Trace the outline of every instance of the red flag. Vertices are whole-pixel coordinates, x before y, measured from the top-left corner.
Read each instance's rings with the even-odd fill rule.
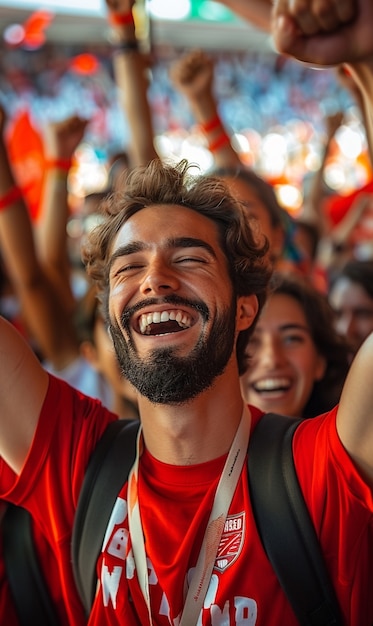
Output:
[[[9,158],[13,169],[17,184],[24,190],[24,197],[30,213],[31,218],[34,220],[38,217],[43,182],[44,164],[45,161],[42,137],[31,121],[29,112],[25,109],[11,121],[7,133],[7,142]]]

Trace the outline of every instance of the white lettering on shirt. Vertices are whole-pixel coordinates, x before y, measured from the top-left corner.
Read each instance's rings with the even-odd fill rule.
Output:
[[[127,516],[128,510],[127,506],[127,502],[122,498],[118,497],[113,508],[107,528],[105,534],[102,551],[104,552],[106,548],[109,539],[113,531],[114,527],[124,522]]]
[[[241,517],[235,517],[233,518],[227,519],[224,526],[224,530],[225,534],[227,532],[238,531],[242,529],[242,522],[243,518]]]
[[[254,599],[240,596],[234,597],[235,613],[235,623],[239,626],[255,626],[257,618],[257,604]]]
[[[107,607],[109,603],[110,598],[114,609],[116,609],[116,600],[120,579],[123,571],[123,567],[117,566],[114,567],[112,572],[110,573],[104,561],[103,561],[102,565],[101,574],[101,581],[103,601],[104,606]]]
[[[113,536],[107,549],[107,552],[111,555],[116,557],[124,561],[126,557],[127,546],[128,542],[129,532],[124,528],[118,528],[115,532]]]
[[[103,605],[108,608],[110,601],[115,611],[117,606],[117,596],[121,578],[124,573],[128,581],[134,577],[136,569],[132,549],[127,553],[129,537],[129,530],[120,526],[126,519],[128,513],[127,502],[121,498],[117,498],[110,519],[105,535],[103,546],[103,551],[117,558],[125,564],[125,566],[113,566],[110,572],[103,555],[101,570],[101,584]],[[202,626],[204,611],[210,611],[211,626],[255,626],[257,619],[257,603],[251,598],[237,596],[231,601],[227,600],[222,609],[216,602],[219,585],[219,576],[213,573],[204,601],[203,608],[198,619],[197,626]],[[242,527],[242,517],[234,517],[226,520],[224,532],[240,531]],[[158,615],[168,616],[170,622],[170,605],[165,593],[163,592]],[[158,578],[151,562],[147,557],[149,585],[158,585]],[[172,620],[173,626],[179,626],[181,615]],[[187,579],[189,583],[195,568],[188,570]],[[234,602],[234,616],[230,614],[233,609],[232,602]],[[117,527],[113,535],[112,534],[115,527]]]

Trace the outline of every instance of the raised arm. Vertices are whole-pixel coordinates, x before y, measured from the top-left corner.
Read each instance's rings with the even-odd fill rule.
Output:
[[[120,102],[130,130],[131,140],[128,150],[131,158],[131,166],[144,165],[151,160],[158,157],[154,144],[154,132],[151,112],[148,97],[148,84],[147,67],[148,61],[138,46],[132,12],[134,0],[105,0],[108,10],[108,20],[114,32],[115,44],[113,58],[113,65],[115,78],[119,93]]]
[[[272,23],[271,28],[277,50],[281,53],[292,56],[302,61],[320,65],[335,65],[349,61],[356,61],[366,57],[372,51],[371,20],[372,6],[370,0],[345,0],[338,2],[314,2],[314,0],[273,0]],[[360,35],[359,41],[355,38],[358,31]]]
[[[218,107],[213,87],[214,77],[214,65],[212,59],[202,50],[196,49],[188,52],[175,61],[170,71],[170,77],[176,89],[186,98],[196,122],[200,125],[204,132],[216,166],[229,168],[242,167],[242,163],[237,153],[232,147],[229,135],[220,118]]]
[[[361,470],[367,476],[373,488],[373,389],[372,385],[373,365],[373,333],[366,340],[354,358],[342,392],[337,418],[337,429],[342,442],[348,452]]]
[[[88,120],[79,117],[75,115],[60,121],[47,123],[44,129],[44,148],[46,163],[40,214],[36,224],[36,238],[38,255],[45,271],[62,298],[67,312],[71,312],[75,304],[71,286],[71,267],[68,255],[66,226],[69,214],[68,195],[68,175],[75,150],[83,139]]]
[[[44,400],[48,384],[48,376],[41,366],[37,358],[27,343],[9,322],[0,316],[0,454],[13,469],[17,473],[21,470],[27,455],[37,424],[42,404]]]
[[[266,32],[270,32],[271,26],[271,12],[272,4],[271,0],[217,0],[242,18],[248,21],[255,26]]]
[[[302,61],[316,65],[325,66],[345,64],[361,92],[362,106],[371,160],[373,160],[373,39],[372,35],[373,23],[373,4],[371,0],[346,0],[342,2],[316,3],[311,0],[274,0],[272,18],[272,32],[275,45],[278,51]],[[320,6],[327,9],[324,14],[320,13]]]
[[[325,141],[322,150],[320,167],[313,176],[308,193],[306,195],[304,202],[301,216],[303,220],[313,224],[318,228],[319,235],[323,236],[328,234],[330,230],[330,226],[329,221],[323,209],[322,203],[325,198],[324,185],[324,179],[325,169],[329,155],[331,143],[338,129],[342,123],[344,115],[341,110],[331,115],[325,117]]]
[[[4,140],[5,121],[5,112],[0,108],[0,244],[6,269],[22,308],[22,312],[28,328],[45,358],[53,361],[57,370],[64,367],[71,361],[78,348],[73,333],[72,327],[61,302],[41,266],[36,249],[33,230],[29,214],[22,196],[22,192],[16,185]]]

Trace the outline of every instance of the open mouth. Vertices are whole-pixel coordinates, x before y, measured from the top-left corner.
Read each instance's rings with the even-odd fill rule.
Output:
[[[143,335],[159,335],[173,333],[189,328],[194,324],[192,317],[184,311],[176,309],[174,310],[149,312],[141,315],[139,318],[138,323],[139,332]]]
[[[268,396],[287,392],[291,387],[292,383],[290,379],[286,377],[280,378],[269,378],[263,379],[252,384],[252,387],[256,393],[263,395],[268,395]]]

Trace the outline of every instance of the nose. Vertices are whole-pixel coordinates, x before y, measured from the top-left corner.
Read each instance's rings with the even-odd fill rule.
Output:
[[[280,365],[284,360],[284,352],[281,347],[281,342],[274,337],[270,335],[262,336],[262,340],[260,346],[257,351],[256,358],[260,361],[261,365],[267,369],[274,369]]]
[[[355,337],[356,325],[354,315],[351,313],[345,313],[339,316],[336,322],[336,329],[339,334],[348,338]]]
[[[141,290],[144,295],[156,295],[178,291],[180,284],[175,271],[163,260],[157,258],[150,263],[149,264],[141,286]]]

